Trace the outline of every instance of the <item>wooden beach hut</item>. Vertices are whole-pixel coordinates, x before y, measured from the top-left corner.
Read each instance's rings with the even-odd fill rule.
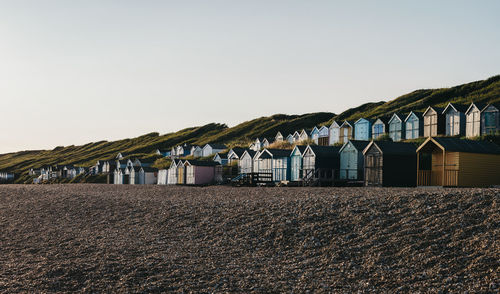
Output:
[[[340,142],[340,126],[338,122],[334,121],[333,121],[329,128],[329,145],[333,145],[336,144]]]
[[[227,149],[227,146],[223,144],[220,144],[211,143],[207,144],[203,147],[202,156],[205,157],[212,155],[216,153],[221,152]]]
[[[253,150],[245,150],[242,155],[241,155],[238,163],[239,167],[239,173],[242,174],[246,174],[254,172],[253,159],[257,152]]]
[[[296,145],[290,154],[290,166],[291,164],[290,179],[292,181],[298,181],[302,179],[302,167],[303,153],[307,147],[307,146],[300,145]]]
[[[311,131],[310,136],[311,140],[316,144],[318,144],[319,134],[319,129],[315,126]]]
[[[457,138],[435,137],[429,137],[417,150],[417,184],[420,186],[447,186],[470,187],[478,187],[496,185],[500,185],[500,174],[497,167],[500,166],[500,146],[487,141],[480,141],[466,140]]]
[[[365,173],[364,180],[365,186],[391,186],[412,187],[416,186],[417,161],[416,150],[416,146],[410,143],[383,141],[371,141],[363,151],[364,157],[364,169]]]
[[[483,135],[490,134],[496,134],[500,129],[500,104],[494,103],[493,104],[489,104],[482,110],[481,123],[481,132]]]
[[[313,130],[309,129],[302,129],[299,136],[299,140],[298,140],[299,142],[306,141],[310,139],[311,139],[311,131]]]
[[[356,140],[371,140],[372,136],[372,128],[373,120],[369,119],[361,118],[354,123],[355,126],[354,131],[355,129],[354,138]]]
[[[391,139],[395,142],[405,139],[405,128],[404,117],[398,113],[394,113],[388,122],[389,131],[389,135]]]
[[[293,144],[294,140],[294,138],[292,134],[289,134],[286,138],[286,140],[288,143]]]
[[[140,170],[140,179],[139,183],[141,184],[148,185],[152,185],[157,183],[158,173],[158,169],[147,166],[143,166]]]
[[[340,179],[356,181],[360,181],[363,180],[364,172],[364,160],[363,151],[369,143],[369,141],[362,141],[350,140],[342,146],[339,152],[340,154]]]
[[[255,162],[258,166],[258,173],[272,173],[272,179],[274,182],[289,181],[290,179],[290,151],[281,149],[270,149],[266,148],[257,155]]]
[[[325,126],[323,126],[319,128],[318,133],[319,131],[318,138],[318,142],[317,144],[321,146],[329,146],[329,128]]]
[[[167,185],[168,181],[168,169],[162,169],[158,171],[157,184],[158,185]]]
[[[405,139],[416,139],[423,136],[424,131],[423,128],[424,125],[422,113],[421,112],[417,112],[411,111],[408,115],[404,121],[405,123],[405,133],[406,131]]]
[[[467,109],[467,107],[463,105],[449,103],[442,112],[445,117],[445,136],[460,136],[465,135],[466,121],[465,113]]]
[[[231,165],[238,164],[238,162],[243,154],[247,149],[239,147],[235,147],[231,149],[230,149],[227,156],[228,160],[228,165]]]
[[[218,154],[217,152],[213,158],[213,161],[216,162],[217,162],[221,165],[226,166],[228,163],[228,152],[219,152]]]
[[[344,121],[340,127],[339,143],[340,143],[344,144],[350,140],[352,140],[354,135],[354,122],[350,121]]]
[[[485,104],[479,103],[471,103],[471,104],[467,109],[465,112],[466,124],[466,129],[465,133],[466,137],[476,137],[481,135],[482,134],[481,129],[481,117],[482,111],[486,106]]]
[[[340,162],[340,156],[339,152],[341,148],[337,146],[320,146],[308,145],[303,154],[303,179],[333,180],[339,178]]]
[[[171,164],[168,170],[168,177],[167,184],[170,185],[176,185],[178,181],[177,175],[178,176],[177,170],[177,166],[180,164],[182,164],[182,161],[178,159],[173,159],[175,160],[172,160]]]
[[[423,113],[424,125],[424,137],[433,137],[445,134],[445,116],[442,114],[444,109],[442,108],[429,106]]]
[[[372,126],[372,139],[375,140],[384,135],[388,132],[388,119],[384,117],[382,117],[376,119]]]
[[[179,164],[178,162],[176,170],[177,172],[177,184],[180,185],[184,185],[186,182],[185,165],[184,166],[185,161],[179,161]]]
[[[219,169],[220,165],[218,162],[210,161],[206,161],[186,160],[184,163],[185,168],[186,178],[185,184],[190,185],[203,185],[215,183],[217,178],[219,178],[223,175],[220,175],[221,169]],[[218,177],[218,173],[220,174]]]
[[[278,131],[274,139],[275,142],[282,142],[284,139],[283,134],[282,136],[281,132]]]

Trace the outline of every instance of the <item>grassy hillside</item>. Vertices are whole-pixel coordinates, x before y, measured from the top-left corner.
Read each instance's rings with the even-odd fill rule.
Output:
[[[209,124],[204,126],[189,128],[173,133],[162,135],[151,133],[136,138],[120,140],[111,142],[103,141],[77,146],[58,147],[52,150],[25,151],[0,155],[0,170],[8,170],[20,174],[26,174],[29,169],[58,164],[71,164],[89,166],[97,160],[113,158],[118,152],[122,152],[131,157],[153,157],[155,149],[168,149],[178,144],[185,143],[203,145],[210,142],[225,143],[231,147],[236,145],[245,146],[256,137],[274,137],[278,130],[285,136],[303,128],[311,128],[316,125],[329,125],[333,119],[340,121],[348,119],[355,120],[362,117],[371,118],[389,115],[395,112],[407,113],[412,110],[423,111],[429,106],[444,106],[449,102],[462,103],[466,104],[472,101],[488,103],[493,102],[500,102],[500,75],[488,79],[448,88],[429,90],[418,90],[386,102],[367,103],[355,108],[349,109],[336,116],[332,113],[327,112],[313,113],[301,115],[290,115],[278,114],[268,117],[261,117],[230,128],[223,124]],[[169,163],[165,160],[159,160],[158,164],[163,166]]]
[[[356,120],[362,117],[367,118],[375,118],[381,116],[385,116],[394,112],[407,113],[411,111],[423,111],[429,106],[445,106],[450,102],[464,104],[469,104],[472,102],[481,102],[485,103],[500,102],[500,74],[486,80],[478,81],[465,84],[449,88],[417,90],[394,99],[387,102],[369,103],[347,110],[335,117],[335,120]]]
[[[300,115],[274,115],[270,117],[263,117],[246,122],[230,128],[223,124],[209,124],[204,126],[185,129],[177,132],[163,135],[152,133],[131,139],[127,139],[110,142],[104,141],[91,143],[80,146],[57,147],[52,150],[46,150],[24,151],[0,155],[0,170],[9,170],[20,175],[18,182],[23,182],[29,179],[26,175],[30,168],[39,168],[44,166],[60,164],[71,164],[85,166],[90,166],[98,160],[114,158],[119,151],[130,157],[150,158],[156,156],[153,152],[157,149],[169,149],[174,146],[185,143],[202,145],[211,142],[218,142],[225,143],[231,146],[248,144],[252,138],[263,136],[274,137],[278,130],[284,133],[297,129],[305,128],[322,123],[332,118],[335,114],[326,112]],[[158,166],[169,165],[167,160],[158,160]]]

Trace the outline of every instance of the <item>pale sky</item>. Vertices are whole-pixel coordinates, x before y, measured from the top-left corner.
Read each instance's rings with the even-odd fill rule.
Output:
[[[165,133],[212,122],[226,123],[230,126],[258,117],[277,113],[298,114],[321,111],[340,112],[367,102],[388,100],[417,89],[444,87],[487,78],[500,73],[500,1],[325,1],[303,0],[202,1],[50,0],[0,0],[0,153],[31,149],[51,149],[57,146],[133,137],[155,131]]]

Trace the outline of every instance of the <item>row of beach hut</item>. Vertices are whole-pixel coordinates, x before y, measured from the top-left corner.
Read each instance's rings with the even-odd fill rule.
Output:
[[[333,121],[330,126],[315,127],[309,130],[304,129],[284,137],[279,131],[273,139],[265,138],[257,138],[251,143],[250,148],[255,151],[265,148],[277,141],[287,141],[291,144],[311,139],[315,144],[325,146],[345,143],[350,140],[368,140],[377,139],[386,134],[395,142],[407,139],[415,139],[420,137],[451,136],[464,136],[470,138],[488,134],[496,134],[500,129],[500,104],[490,104],[472,103],[468,106],[459,104],[449,103],[445,108],[429,107],[423,112],[412,111],[406,115],[395,113],[391,116],[374,119],[361,118],[356,121],[345,121],[341,122]]]
[[[240,175],[249,174],[270,174],[273,182],[302,182],[328,180],[332,182],[357,183],[369,186],[483,186],[500,185],[500,175],[497,171],[500,161],[500,147],[493,143],[485,141],[478,141],[447,137],[430,137],[417,148],[415,144],[410,143],[386,141],[371,141],[349,140],[342,147],[313,145],[303,146],[297,145],[291,150],[265,148],[259,151],[249,150],[230,150],[229,162],[237,161]]]

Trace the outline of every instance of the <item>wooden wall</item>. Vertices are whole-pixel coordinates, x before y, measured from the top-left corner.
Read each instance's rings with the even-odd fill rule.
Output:
[[[499,171],[500,161],[500,155],[488,154],[464,153],[460,153],[459,162],[460,160],[459,171],[459,186],[469,187],[473,186],[475,187],[495,185],[500,185],[500,175]]]

